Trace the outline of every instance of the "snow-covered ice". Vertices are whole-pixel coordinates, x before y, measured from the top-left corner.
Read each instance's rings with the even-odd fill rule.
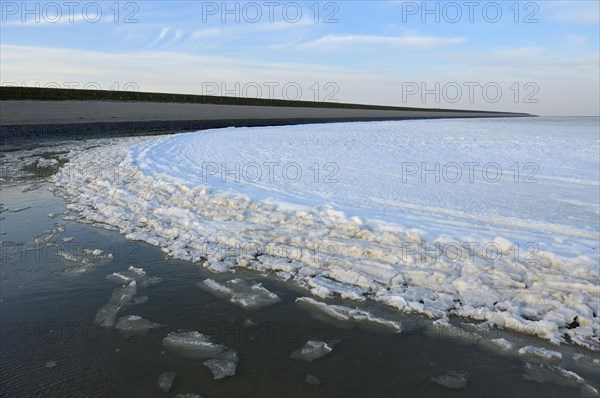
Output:
[[[303,287],[320,298],[336,296],[358,301],[374,300],[406,312],[416,312],[440,319],[454,314],[545,338],[556,344],[568,341],[595,350],[600,350],[598,233],[600,164],[597,119],[554,119],[533,118],[350,123],[254,128],[230,128],[158,137],[108,140],[101,147],[69,152],[69,162],[53,179],[69,203],[69,209],[78,212],[87,222],[115,227],[129,239],[146,241],[174,257],[192,261],[207,260],[202,264],[214,272],[230,272],[239,267],[272,273]],[[97,164],[100,158],[105,170],[130,170],[134,164],[135,173],[103,173],[95,178],[69,171]]]

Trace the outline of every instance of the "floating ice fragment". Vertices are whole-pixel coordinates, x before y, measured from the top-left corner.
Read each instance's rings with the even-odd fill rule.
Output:
[[[94,322],[97,325],[104,327],[111,327],[115,324],[118,313],[121,307],[131,302],[137,292],[137,284],[135,281],[131,281],[126,285],[122,286],[114,290],[107,304],[103,305],[96,313]]]
[[[564,387],[582,387],[585,383],[584,379],[576,373],[557,366],[550,365],[525,363],[524,368],[523,379],[533,381],[539,383],[549,383]]]
[[[116,325],[117,329],[126,334],[144,334],[152,329],[158,328],[162,325],[152,322],[143,318],[139,316],[133,315],[128,315],[120,318]]]
[[[463,371],[448,371],[447,373],[436,377],[431,377],[431,381],[435,383],[450,389],[465,389],[470,375]]]
[[[44,367],[47,368],[52,368],[58,365],[57,361],[51,360],[48,361],[47,360]]]
[[[597,389],[592,386],[588,384],[584,384],[581,388],[581,397],[589,398],[593,398],[600,397],[600,393]]]
[[[148,296],[141,296],[143,297],[135,298],[134,299],[133,304],[143,304],[147,302],[148,302],[149,299]]]
[[[132,279],[120,273],[114,273],[107,276],[106,275],[106,279],[112,280],[116,281],[120,283],[127,283],[131,282]]]
[[[402,324],[399,322],[383,319],[376,316],[367,311],[340,305],[332,305],[317,301],[308,297],[301,297],[296,299],[296,303],[300,306],[310,311],[316,310],[325,315],[337,321],[346,322],[353,322],[363,324],[371,324],[373,325],[394,333],[400,333],[402,330]]]
[[[142,268],[138,268],[131,266],[125,271],[117,272],[107,276],[106,278],[121,283],[127,282],[134,281],[141,286],[147,286],[153,284],[158,283],[162,280],[160,278],[154,277],[149,276]]]
[[[209,336],[200,333],[196,331],[192,331],[190,332],[170,332],[163,340],[163,346],[170,351],[178,355],[190,358],[199,359],[215,358],[220,354],[225,352],[228,348],[223,345],[212,342]]]
[[[504,351],[509,351],[513,349],[515,345],[511,342],[503,338],[498,338],[500,339],[492,339],[490,340],[495,346]]]
[[[146,274],[146,273],[142,268],[138,268],[131,266],[129,267],[129,271],[130,271],[140,276],[145,276]]]
[[[309,340],[305,345],[291,354],[291,358],[297,360],[311,362],[317,359],[324,357],[332,351],[332,348],[328,346],[325,342],[314,340]]]
[[[172,386],[176,376],[176,373],[172,371],[166,371],[159,376],[158,379],[157,383],[160,390],[164,392],[169,392]]]
[[[600,367],[600,358],[595,358],[591,356],[579,353],[575,353],[572,357],[576,364],[581,364],[587,367],[591,368],[595,368],[597,372]]]
[[[306,379],[306,383],[313,385],[319,385],[321,384],[321,380],[317,377],[307,374]]]
[[[554,351],[539,347],[530,346],[526,346],[518,350],[518,354],[520,358],[524,361],[530,361],[555,364],[560,363],[562,359],[562,355],[560,352]]]
[[[480,335],[464,328],[452,324],[446,319],[440,319],[433,321],[432,326],[426,330],[426,335],[431,335],[436,338],[440,338],[454,343],[468,346],[478,344],[483,340]]]
[[[203,362],[204,365],[208,367],[211,371],[215,380],[221,379],[235,375],[237,363],[233,361],[225,359],[210,359]]]
[[[184,394],[178,394],[174,397],[177,398],[202,398],[200,395],[192,393],[186,393]]]
[[[273,304],[280,301],[280,297],[263,287],[261,283],[255,284],[251,284],[241,279],[237,278],[228,281],[223,284],[217,282],[211,279],[207,279],[199,286],[206,289],[217,296],[229,299],[230,302],[246,309],[254,309]]]
[[[100,308],[96,313],[94,323],[99,326],[106,327],[112,327],[116,322],[116,318],[120,309],[120,307],[111,303],[107,303]]]

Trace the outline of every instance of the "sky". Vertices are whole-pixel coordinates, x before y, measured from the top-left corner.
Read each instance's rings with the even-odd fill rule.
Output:
[[[4,85],[91,88],[328,101],[435,108],[477,109],[526,112],[545,116],[598,115],[600,107],[600,1],[590,1],[351,1],[53,1],[30,2],[0,0],[0,83]]]

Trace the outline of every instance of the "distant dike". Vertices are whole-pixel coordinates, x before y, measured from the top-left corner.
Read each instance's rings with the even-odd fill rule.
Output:
[[[341,103],[301,101],[161,93],[118,91],[15,87],[0,87],[0,142],[5,144],[29,139],[80,138],[161,134],[217,128],[255,126],[274,126],[317,123],[455,118],[533,117],[533,115],[522,113],[448,109],[400,107]]]

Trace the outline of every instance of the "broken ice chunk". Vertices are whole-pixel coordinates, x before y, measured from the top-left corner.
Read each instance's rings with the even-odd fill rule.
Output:
[[[158,283],[162,280],[157,277],[152,277],[148,276],[146,272],[142,268],[138,268],[130,266],[127,270],[112,274],[107,276],[106,279],[113,280],[119,283],[127,283],[131,281],[134,281],[141,286],[146,286],[152,284]]]
[[[296,303],[303,308],[314,313],[314,309],[326,316],[325,321],[329,321],[333,320],[341,322],[356,323],[363,325],[371,325],[381,330],[393,333],[399,333],[403,330],[400,322],[393,321],[381,318],[361,309],[338,305],[334,305],[320,302],[308,297],[301,297],[296,299]]]
[[[237,365],[235,362],[223,359],[210,359],[203,362],[211,371],[215,380],[217,380],[232,376],[235,374]]]
[[[297,360],[311,362],[315,360],[323,357],[331,352],[333,349],[324,342],[315,340],[309,340],[305,345],[291,354],[291,358]]]
[[[196,331],[189,332],[170,332],[163,340],[163,346],[167,349],[178,355],[190,358],[199,359],[215,358],[220,354],[225,352],[228,349],[224,345],[215,343],[211,341],[209,336],[203,334]]]
[[[489,350],[496,354],[505,355],[514,355],[516,352],[514,343],[506,339],[502,338],[492,339],[488,340],[488,339],[483,338],[478,341],[479,346],[485,350]]]
[[[217,296],[225,298],[234,304],[246,309],[254,309],[266,306],[280,301],[280,297],[263,287],[261,283],[255,284],[251,284],[241,279],[237,278],[228,281],[222,284],[211,279],[207,279],[199,286],[209,291]]]
[[[154,329],[160,327],[161,325],[157,323],[152,322],[143,318],[139,316],[133,315],[128,315],[120,318],[116,325],[117,329],[126,334],[143,334],[147,333],[150,329]]]
[[[115,289],[111,297],[109,302],[115,305],[120,306],[129,303],[133,298],[137,292],[137,285],[135,281],[131,281],[126,285],[119,288]]]
[[[102,306],[96,313],[94,322],[97,325],[105,327],[111,327],[115,324],[117,315],[121,308],[123,306],[132,302],[137,292],[137,285],[136,281],[132,280],[129,283],[114,290],[108,303]]]
[[[513,343],[503,338],[500,338],[496,339],[491,339],[490,341],[498,348],[504,351],[509,351],[513,349],[514,345]]]
[[[176,373],[172,371],[166,371],[160,375],[157,382],[160,390],[164,392],[169,392],[172,386],[176,376]]]
[[[107,303],[100,308],[96,313],[94,323],[99,326],[106,327],[110,327],[114,326],[120,307],[111,303]]]
[[[562,359],[562,353],[546,349],[539,347],[527,346],[519,349],[518,354],[521,359],[525,361],[532,361],[537,362],[550,363],[554,364],[559,363]]]
[[[533,381],[539,383],[549,383],[564,387],[582,387],[585,383],[583,378],[574,372],[562,368],[557,366],[550,365],[526,363],[524,367],[524,372],[522,376],[525,380]]]
[[[436,377],[431,377],[431,381],[435,383],[450,389],[465,389],[467,384],[470,374],[463,371],[448,371],[447,373]]]
[[[317,377],[307,374],[306,379],[306,383],[313,385],[319,385],[321,384],[321,380]]]
[[[591,356],[583,354],[578,353],[574,353],[572,357],[575,362],[576,365],[578,365],[592,369],[593,369],[597,371],[600,367],[600,358],[595,358]]]
[[[591,397],[595,398],[596,397],[600,397],[600,393],[597,389],[592,386],[588,384],[584,384],[581,388],[581,394],[580,392],[581,397]]]

